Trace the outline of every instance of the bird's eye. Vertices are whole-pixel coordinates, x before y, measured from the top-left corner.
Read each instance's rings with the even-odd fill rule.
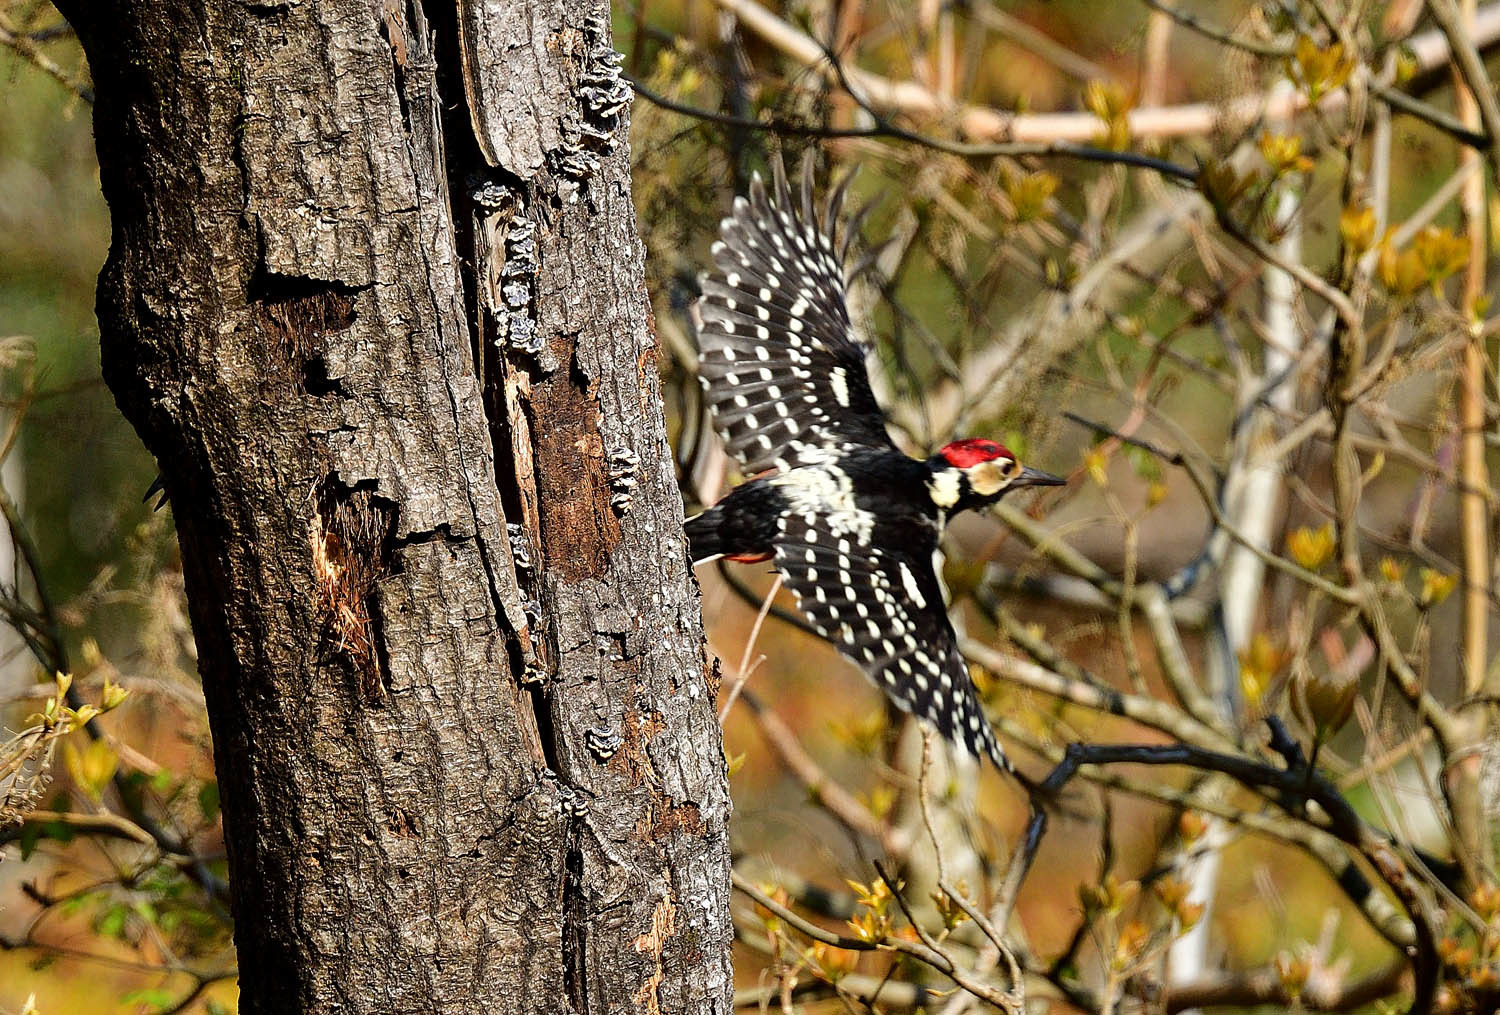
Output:
[[[1016,471],[1017,467],[1016,461],[1012,459],[1001,459],[999,463],[1000,470],[1003,476],[1009,477]]]

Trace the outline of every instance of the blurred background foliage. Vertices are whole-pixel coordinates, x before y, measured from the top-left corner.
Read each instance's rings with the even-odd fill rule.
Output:
[[[1071,476],[1070,490],[1045,502],[1045,525],[1113,576],[1166,581],[1201,556],[1212,519],[1189,478],[1156,449],[1178,448],[1217,464],[1233,457],[1240,382],[1267,364],[1260,261],[1198,219],[1160,260],[1130,265],[1127,284],[1098,295],[1098,322],[997,405],[973,389],[977,366],[1048,293],[1069,293],[1130,226],[1193,189],[1143,170],[1065,159],[963,156],[883,133],[868,111],[711,1],[616,3],[615,41],[640,89],[631,114],[636,204],[659,333],[669,421],[690,512],[723,491],[727,467],[703,431],[688,310],[719,219],[774,152],[818,152],[822,183],[859,164],[851,205],[874,201],[864,236],[895,239],[856,296],[876,343],[873,367],[906,448],[927,454],[960,431],[999,437],[1030,463]],[[77,704],[123,689],[94,740],[62,719],[48,730],[53,781],[31,805],[46,813],[9,832],[0,869],[0,1012],[100,1012],[233,1011],[234,985],[211,749],[194,671],[170,516],[141,501],[155,468],[101,383],[92,290],[110,238],[91,141],[86,70],[61,18],[41,0],[3,0],[0,12],[0,394],[13,444],[2,480],[30,535],[45,588],[20,587],[53,603]],[[1207,130],[1132,138],[1127,110],[1215,102],[1309,83],[1297,56],[1262,58],[1163,21],[1156,4],[1053,0],[928,4],[791,0],[775,8],[797,31],[838,41],[864,71],[944,89],[974,105],[1008,112],[1087,112],[1099,117],[1095,142],[1222,174],[1221,203],[1270,243],[1285,239],[1276,186],[1294,188],[1301,262],[1336,279],[1369,191],[1349,191],[1350,165],[1372,151],[1343,143],[1338,114],[1304,116],[1293,125],[1219,119]],[[883,828],[910,829],[921,742],[828,646],[773,618],[755,630],[770,575],[744,568],[740,590],[705,568],[704,610],[730,685],[753,663],[754,677],[726,720],[738,868],[836,927],[869,914],[876,845],[847,829],[769,739],[768,715]],[[1421,265],[1393,250],[1379,289],[1402,371],[1363,433],[1394,447],[1364,447],[1363,543],[1392,603],[1393,624],[1432,692],[1447,701],[1462,695],[1459,508],[1452,484],[1456,384],[1448,335],[1463,324],[1438,236]],[[1123,989],[1193,925],[1192,909],[1168,890],[1199,834],[1190,811],[1122,794],[1067,804],[1018,900],[1027,953],[1054,960],[1053,979]],[[1281,992],[1336,988],[1391,967],[1396,953],[1306,852],[1253,833],[1227,835],[1205,919],[1210,971],[1269,975]],[[1054,582],[1057,562],[989,517],[956,523],[945,571],[965,633],[1017,655],[1028,634],[1108,685],[1170,703],[1173,694],[1140,616]],[[1358,720],[1328,741],[1321,761],[1369,822],[1398,828],[1404,844],[1451,856],[1422,764],[1386,765],[1387,784],[1359,778],[1373,739],[1418,760],[1429,755],[1408,706],[1365,676]],[[1257,639],[1231,649],[1225,728],[1247,738],[1261,713],[1286,714],[1292,677],[1339,666],[1319,632],[1351,625],[1282,574],[1255,601]],[[747,1002],[842,980],[922,981],[922,973],[886,957],[817,950],[761,910],[747,908],[736,963]],[[974,857],[969,888],[991,900],[1027,813],[1011,782],[958,770],[938,792]],[[1013,744],[1142,739],[1139,726],[1025,689],[976,666],[975,675]],[[1308,570],[1333,577],[1329,449],[1310,441],[1287,452],[1287,502],[1271,545]],[[1391,126],[1387,223],[1415,216],[1459,167],[1459,148],[1442,128],[1401,116]],[[1316,36],[1316,4],[1182,2],[1179,9],[1267,45]],[[7,731],[21,730],[60,690],[15,637],[1,645],[0,694]],[[1215,669],[1215,599],[1180,603],[1181,642],[1195,673]],[[1360,38],[1385,40],[1429,25],[1400,3],[1353,5]],[[120,810],[150,816],[176,850],[91,824]],[[1321,366],[1294,377],[1296,410],[1278,421],[1282,435],[1317,405]],[[1453,931],[1474,978],[1494,953],[1480,922]],[[1441,68],[1420,94],[1434,109],[1454,109],[1453,90]],[[850,995],[797,1001],[799,1012],[866,1011]],[[930,137],[955,136],[953,117],[898,118]],[[1425,219],[1455,238],[1465,225],[1450,202]],[[1297,329],[1316,333],[1325,309],[1298,303]],[[1110,439],[1135,412],[1147,446]],[[1249,793],[1227,790],[1224,807],[1263,808]],[[1037,774],[1047,765],[1022,745],[1020,766]],[[1395,975],[1380,998],[1399,1000],[1408,983]],[[1169,788],[1199,786],[1182,774],[1160,777]],[[992,607],[999,588],[1016,627]],[[893,989],[883,1010],[906,1010]]]

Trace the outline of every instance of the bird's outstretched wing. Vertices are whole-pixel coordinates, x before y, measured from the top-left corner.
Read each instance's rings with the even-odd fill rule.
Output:
[[[959,652],[932,563],[936,540],[912,539],[862,544],[848,521],[818,508],[786,516],[775,544],[774,563],[814,628],[861,668],[902,709],[932,723],[942,735],[978,758],[988,757],[1006,772],[1012,769],[979,705],[966,663]]]
[[[811,160],[803,166],[800,213],[796,208],[779,158],[773,162],[775,197],[771,197],[757,174],[747,197],[736,197],[732,215],[721,222],[721,239],[711,248],[717,270],[700,277],[700,373],[717,428],[730,451],[750,475],[776,467],[784,471],[853,447],[893,447],[865,369],[866,348],[854,334],[847,306],[844,264],[854,228],[848,228],[842,245],[833,238],[847,180],[834,189],[821,216],[814,205]]]

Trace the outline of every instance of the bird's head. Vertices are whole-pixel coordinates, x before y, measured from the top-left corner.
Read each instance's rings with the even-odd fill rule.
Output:
[[[1054,486],[1066,484],[1062,478],[1037,469],[1022,466],[1008,448],[988,439],[970,438],[947,443],[929,462],[933,474],[928,484],[934,502],[945,511],[964,510],[992,503],[1011,490],[1032,486]]]

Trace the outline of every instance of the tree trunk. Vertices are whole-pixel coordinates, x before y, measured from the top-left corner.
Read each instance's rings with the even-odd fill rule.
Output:
[[[597,2],[429,5],[419,0],[87,3],[59,2],[79,31],[97,84],[96,139],[114,235],[98,301],[106,381],[160,464],[178,527],[220,778],[245,1012],[729,1012],[727,786],[708,669],[665,438],[629,183],[625,96],[609,49],[607,5]]]

